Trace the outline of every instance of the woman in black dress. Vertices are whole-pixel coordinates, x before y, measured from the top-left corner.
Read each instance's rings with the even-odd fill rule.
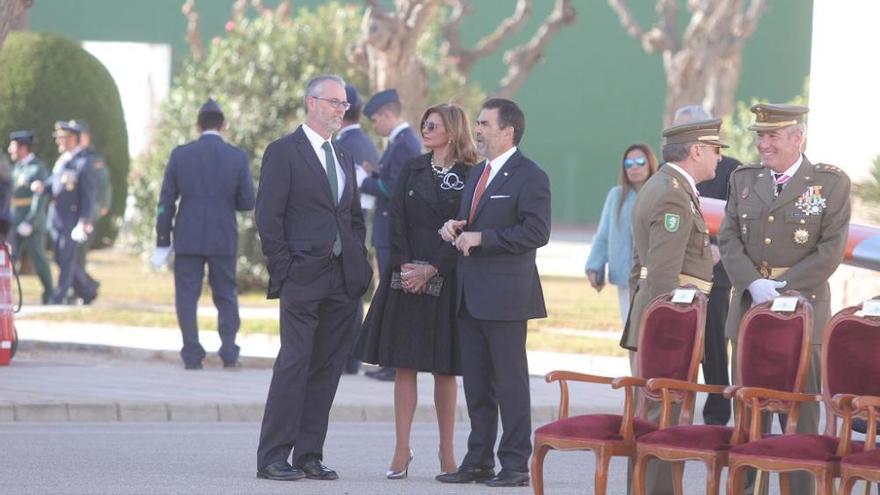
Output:
[[[466,114],[458,105],[441,103],[426,110],[420,120],[424,145],[428,153],[410,161],[400,173],[392,198],[391,254],[387,272],[382,274],[380,284],[366,317],[359,345],[363,361],[396,369],[395,398],[396,446],[391,466],[385,475],[390,479],[405,479],[412,454],[410,447],[410,431],[417,403],[416,375],[418,371],[434,373],[434,398],[440,435],[439,457],[442,472],[453,472],[457,467],[453,449],[453,436],[457,386],[455,376],[461,374],[454,300],[456,251],[441,239],[437,232],[442,223],[456,215],[469,168],[478,161]]]

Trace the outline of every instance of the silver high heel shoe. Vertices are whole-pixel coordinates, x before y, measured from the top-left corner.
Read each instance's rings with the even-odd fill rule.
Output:
[[[398,480],[407,478],[408,472],[408,468],[414,457],[414,452],[410,449],[410,455],[403,470],[399,471],[389,470],[386,471],[386,478],[392,480]]]

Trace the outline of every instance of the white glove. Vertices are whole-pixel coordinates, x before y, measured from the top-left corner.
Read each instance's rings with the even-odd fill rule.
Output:
[[[71,239],[75,242],[79,243],[83,243],[87,240],[88,236],[87,228],[82,222],[78,222],[70,234]]]
[[[752,282],[748,287],[748,291],[750,292],[753,304],[760,304],[772,300],[780,295],[777,290],[785,287],[788,282],[782,281],[778,281],[760,278]]]
[[[33,231],[33,226],[26,222],[21,222],[16,229],[17,234],[22,237],[29,237]]]
[[[157,247],[155,251],[150,260],[150,264],[154,269],[158,269],[164,265],[167,261],[172,249],[170,245],[165,247]]]

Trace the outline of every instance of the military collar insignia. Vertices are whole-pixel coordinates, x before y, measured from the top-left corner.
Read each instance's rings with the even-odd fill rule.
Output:
[[[822,185],[814,185],[812,186],[808,186],[795,203],[795,207],[801,211],[806,216],[822,214],[827,205],[827,200],[821,195]]]

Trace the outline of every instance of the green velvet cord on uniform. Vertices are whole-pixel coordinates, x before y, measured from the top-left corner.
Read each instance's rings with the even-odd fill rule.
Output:
[[[326,170],[329,181],[334,205],[338,204],[338,180],[336,168],[336,164],[329,141],[325,141],[322,146],[325,156]],[[339,256],[342,250],[341,244],[341,240],[337,227],[337,232],[333,247],[333,254]]]

